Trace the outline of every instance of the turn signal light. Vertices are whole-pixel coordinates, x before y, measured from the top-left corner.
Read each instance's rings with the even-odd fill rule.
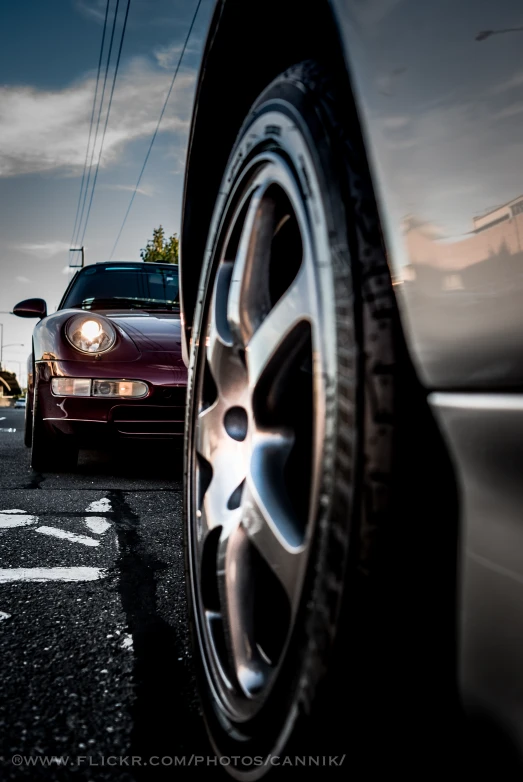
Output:
[[[97,397],[134,398],[138,398],[146,396],[148,392],[148,388],[147,384],[141,381],[119,380],[110,380],[61,377],[54,377],[51,382],[51,389],[53,394],[59,396],[73,396],[86,397],[93,396]]]
[[[52,378],[51,385],[53,394],[63,396],[76,396],[87,397],[91,395],[91,379],[77,378],[63,377],[61,378]]]
[[[115,397],[144,397],[147,393],[147,388],[146,384],[140,381],[99,380],[93,380],[92,396]]]

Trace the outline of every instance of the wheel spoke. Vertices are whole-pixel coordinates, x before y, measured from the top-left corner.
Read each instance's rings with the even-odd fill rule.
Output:
[[[259,188],[252,197],[248,207],[237,252],[231,279],[227,312],[228,321],[233,335],[245,346],[256,327],[270,307],[270,300],[268,286],[268,265],[270,257],[270,250],[275,228],[275,203],[266,193],[264,188]]]
[[[215,452],[219,445],[219,441],[223,419],[223,406],[219,400],[210,407],[201,412],[198,417],[196,429],[196,450],[202,456],[212,465]]]
[[[238,352],[231,346],[225,343],[216,329],[212,328],[209,337],[209,343],[207,347],[207,357],[210,370],[218,391],[219,397],[230,404],[240,404],[238,397],[244,392],[246,377],[246,371],[244,363],[240,360]]]
[[[284,432],[265,434],[259,438],[251,459],[242,505],[242,523],[249,538],[284,588],[291,606],[295,605],[296,591],[299,580],[297,576],[302,563],[304,551],[303,541],[298,531],[292,509],[285,490],[283,473],[288,454],[292,446],[292,436]]]
[[[217,388],[219,397],[231,404],[241,404],[237,397],[244,391],[246,383],[246,371],[245,366],[232,342],[232,338],[227,320],[227,304],[229,284],[232,271],[232,263],[224,263],[220,267],[212,304],[211,317],[211,325],[206,347],[206,354],[210,370]]]
[[[227,507],[231,496],[244,479],[243,469],[230,469],[228,464],[232,460],[222,457],[220,453],[219,462],[203,499],[201,526],[202,539],[212,528],[229,525],[240,513],[240,509],[232,510]]]
[[[220,401],[198,415],[196,438],[196,449],[212,467],[212,477],[203,498],[202,517],[202,535],[217,526],[230,523],[234,513],[239,512],[228,507],[232,495],[245,478],[248,455],[247,444],[233,440],[225,432],[223,423],[224,407]]]
[[[259,653],[255,640],[254,605],[254,577],[251,556],[252,552],[247,535],[240,524],[228,528],[222,535],[218,553],[219,575],[222,581],[220,590],[225,600],[229,644],[234,671],[241,688],[248,697],[256,695],[266,684],[269,668]]]
[[[246,348],[246,355],[250,386],[253,390],[267,366],[294,327],[302,321],[313,321],[313,315],[309,293],[309,284],[304,268],[298,274],[291,286],[267,315],[254,333]]]

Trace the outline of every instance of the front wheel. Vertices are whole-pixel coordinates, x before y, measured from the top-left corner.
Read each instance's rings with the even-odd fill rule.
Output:
[[[32,414],[32,408],[29,403],[29,398],[27,398],[24,413],[24,445],[30,449],[32,442],[32,429],[33,425]]]
[[[330,79],[312,63],[302,63],[278,77],[256,101],[241,130],[223,177],[209,239],[191,345],[186,447],[186,557],[193,636],[205,720],[213,747],[221,757],[243,759],[223,765],[236,778],[257,779],[272,767],[251,759],[278,755],[289,741],[314,752],[335,723],[333,700],[345,711],[342,732],[347,742],[349,689],[364,655],[353,654],[359,640],[354,598],[377,572],[377,542],[388,513],[395,396],[395,310],[391,281],[381,242],[375,204],[357,133],[348,133],[355,117],[346,115],[346,94],[338,99]],[[355,678],[364,679],[362,666]],[[344,751],[339,743],[333,754]]]

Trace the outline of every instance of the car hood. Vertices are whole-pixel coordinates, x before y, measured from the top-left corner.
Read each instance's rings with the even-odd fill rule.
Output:
[[[174,354],[176,358],[182,359],[181,346],[181,324],[179,314],[171,313],[156,313],[120,311],[102,311],[104,316],[111,320],[115,325],[125,331],[142,353],[159,352],[167,352]]]

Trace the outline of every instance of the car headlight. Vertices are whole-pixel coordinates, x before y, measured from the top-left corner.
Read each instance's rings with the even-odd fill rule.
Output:
[[[66,335],[70,343],[77,349],[82,352],[90,354],[96,354],[108,351],[113,347],[116,341],[116,331],[110,322],[89,314],[90,315],[79,315],[72,318],[68,322],[66,326]]]

